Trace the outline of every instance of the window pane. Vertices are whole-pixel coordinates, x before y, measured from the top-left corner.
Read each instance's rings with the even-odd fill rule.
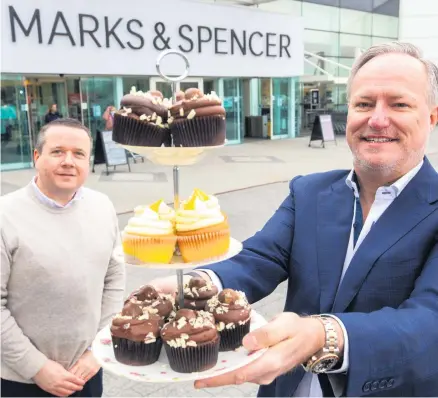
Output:
[[[342,8],[346,8],[356,10],[371,12],[373,8],[373,0],[340,0],[340,5]]]
[[[0,129],[1,137],[1,161],[0,170],[6,170],[28,168],[32,166],[31,142],[30,138],[28,122],[28,108],[26,100],[26,93],[22,78],[19,76],[9,76],[1,75],[1,102],[0,113],[1,125]]]
[[[303,15],[305,24],[305,28],[320,30],[333,31],[339,31],[339,8],[326,6],[307,3],[303,3]]]
[[[400,1],[398,0],[374,0],[373,11],[374,13],[381,14],[398,17],[399,15],[400,5]]]
[[[339,5],[339,1],[341,0],[303,0],[303,2],[305,2],[319,4],[330,6],[333,6],[338,7]]]
[[[339,55],[339,34],[327,32],[308,30],[304,30],[305,50],[320,56],[336,62]],[[338,72],[338,66],[311,56],[306,55],[307,59],[329,73],[336,76]],[[305,75],[320,75],[324,74],[308,62],[305,62]]]
[[[372,14],[364,12],[344,9],[340,9],[340,31],[347,33],[352,33],[364,35],[371,35],[372,29]]]
[[[274,12],[289,14],[296,16],[301,16],[301,1],[291,0],[278,0],[270,2],[258,4],[258,9]]]
[[[398,38],[398,19],[399,18],[385,15],[374,14],[372,24],[372,35],[377,36],[393,38]]]
[[[128,94],[131,88],[131,87],[135,86],[137,91],[141,91],[146,92],[149,90],[149,79],[147,78],[135,77],[123,77],[123,92]]]
[[[340,53],[339,62],[346,66],[350,66],[352,65],[357,54],[359,49],[363,50],[368,49],[371,45],[371,37],[355,35],[341,34],[340,37]],[[340,67],[340,76],[349,76],[349,71]]]

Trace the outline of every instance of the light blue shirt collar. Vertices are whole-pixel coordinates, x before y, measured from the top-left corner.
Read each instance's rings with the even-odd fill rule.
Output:
[[[36,194],[36,195],[41,202],[53,208],[67,208],[74,202],[83,198],[83,191],[82,187],[78,190],[70,201],[66,205],[62,205],[58,203],[52,199],[48,197],[43,193],[41,191],[38,187],[36,183],[36,181],[37,177],[34,177],[31,182]]]
[[[391,185],[385,188],[393,191],[396,198],[408,184],[415,176],[419,171],[423,165],[424,161],[423,159],[419,164]],[[354,171],[355,170],[351,170],[346,179],[346,183],[349,188],[352,189],[356,197],[359,197],[359,190],[358,186],[356,182],[356,177]]]

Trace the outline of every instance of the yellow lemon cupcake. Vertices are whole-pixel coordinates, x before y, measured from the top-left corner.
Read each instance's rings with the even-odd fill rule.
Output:
[[[189,199],[181,203],[180,207],[176,213],[176,221],[175,225],[178,245],[184,262],[193,262],[200,261],[224,255],[228,252],[230,241],[230,231],[226,215],[222,212],[218,200],[214,196],[206,194],[199,189],[195,189]]]
[[[169,264],[173,256],[177,240],[174,229],[174,222],[175,212],[161,200],[148,206],[140,206],[135,208],[135,216],[131,218],[122,233],[122,241],[125,258],[128,263],[140,264],[145,263],[158,263]]]

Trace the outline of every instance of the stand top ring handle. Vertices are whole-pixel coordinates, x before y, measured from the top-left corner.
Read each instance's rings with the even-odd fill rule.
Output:
[[[159,75],[164,79],[170,82],[178,82],[183,80],[188,76],[190,65],[189,61],[185,54],[177,50],[173,49],[170,49],[163,51],[159,56],[156,61],[156,68]],[[177,77],[170,77],[161,72],[161,68],[160,64],[162,60],[165,56],[170,55],[170,54],[174,54],[178,55],[184,59],[186,68],[183,74]]]

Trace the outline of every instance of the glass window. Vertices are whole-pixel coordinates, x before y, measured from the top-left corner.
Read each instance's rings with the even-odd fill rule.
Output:
[[[340,1],[341,0],[303,0],[303,2],[319,4],[324,5],[330,6],[339,7]]]
[[[28,107],[26,99],[26,91],[22,76],[11,76],[1,75],[1,101],[0,114],[1,124],[0,128],[1,138],[1,164],[0,171],[27,168],[32,167],[32,157],[30,133],[28,122]]]
[[[372,14],[364,12],[345,9],[340,9],[340,31],[346,33],[351,33],[365,35],[371,35],[372,29]]]
[[[339,34],[327,32],[310,30],[305,29],[304,34],[305,50],[311,53],[336,62],[339,55]],[[323,74],[320,70],[310,63],[315,64],[320,68],[321,68],[332,75],[336,76],[338,72],[338,67],[332,63],[319,59],[306,53],[306,57],[309,62],[305,62],[304,75],[319,75]]]
[[[295,114],[295,92],[294,94],[295,84],[291,78],[273,78],[272,82],[273,88],[273,136],[295,136],[293,129],[295,128],[295,120],[294,122]]]
[[[400,1],[398,0],[374,0],[373,8],[373,12],[379,14],[380,14],[397,17],[399,16],[400,5]]]
[[[360,50],[368,49],[371,45],[371,37],[367,36],[340,34],[340,53],[339,62],[344,65],[348,66],[352,66],[353,63]],[[349,75],[349,71],[343,68],[339,68],[339,76],[343,76],[345,77]]]
[[[301,16],[301,1],[291,0],[276,0],[271,2],[258,4],[258,9],[274,12],[294,15],[295,16]]]
[[[131,89],[131,87],[135,86],[137,91],[141,91],[145,92],[149,91],[149,78],[137,77],[124,77],[122,78],[123,84],[123,92],[128,94]]]
[[[393,39],[383,37],[372,37],[371,40],[371,45],[386,43],[391,41],[395,39]]]
[[[372,36],[378,36],[390,38],[398,38],[398,18],[396,17],[384,15],[374,14],[372,20]]]
[[[308,3],[303,3],[302,14],[304,18],[305,28],[311,29],[331,31],[339,31],[339,14],[340,8],[319,5]]]
[[[223,101],[223,105],[226,111],[226,138],[229,143],[240,143],[242,140],[242,130],[241,132],[242,122],[241,120],[243,111],[242,100],[241,80],[237,78],[225,78],[219,80],[219,95]]]
[[[368,12],[372,12],[373,8],[373,0],[340,0],[340,7],[355,10],[365,11]]]

